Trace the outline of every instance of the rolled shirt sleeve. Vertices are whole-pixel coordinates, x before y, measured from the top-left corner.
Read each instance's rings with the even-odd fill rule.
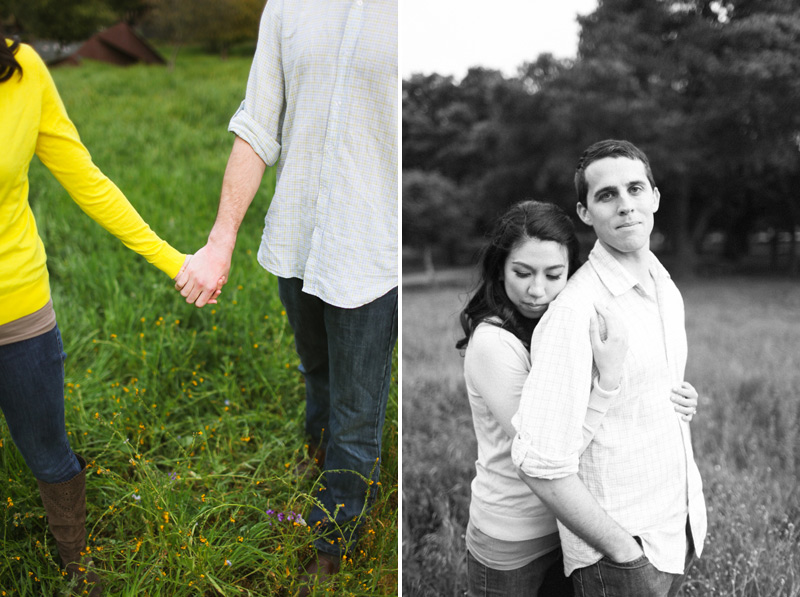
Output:
[[[281,132],[286,110],[285,86],[282,51],[282,8],[283,0],[269,0],[262,14],[257,47],[249,76],[245,98],[229,123],[228,130],[247,142],[268,166],[274,165],[280,156],[281,148]]]
[[[523,387],[519,410],[512,421],[517,431],[512,447],[512,460],[521,471],[534,478],[553,479],[562,478],[578,472],[579,458],[584,442],[584,425],[592,391],[592,356],[589,332],[590,313],[561,306],[556,303],[547,312],[533,334],[531,349],[533,357],[531,371]]]

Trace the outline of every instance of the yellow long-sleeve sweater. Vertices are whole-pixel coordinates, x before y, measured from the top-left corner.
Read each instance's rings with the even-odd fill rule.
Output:
[[[50,297],[49,278],[46,266],[46,256],[28,200],[29,183],[27,175],[34,152],[67,191],[80,208],[128,247],[141,255],[172,278],[177,275],[185,257],[153,232],[121,192],[95,165],[68,116],[52,79],[45,65],[31,47],[22,44],[15,55],[23,70],[22,78],[18,72],[0,86],[0,326],[30,314],[46,305]]]

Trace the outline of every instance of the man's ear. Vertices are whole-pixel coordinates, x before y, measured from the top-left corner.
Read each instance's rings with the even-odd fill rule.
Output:
[[[587,207],[581,202],[576,203],[576,210],[579,217],[586,225],[591,226],[593,225],[591,216],[588,211]]]
[[[653,190],[654,204],[653,213],[657,212],[660,204],[660,193],[657,187],[654,187]]]

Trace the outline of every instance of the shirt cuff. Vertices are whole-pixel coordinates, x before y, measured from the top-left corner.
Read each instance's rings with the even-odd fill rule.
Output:
[[[186,259],[186,255],[180,252],[167,243],[165,245],[158,255],[153,259],[152,264],[168,275],[173,280],[178,274]]]
[[[281,148],[280,144],[254,119],[245,111],[245,102],[243,101],[239,108],[229,122],[228,130],[247,142],[268,167],[276,163],[280,154]]]
[[[526,432],[519,432],[515,437],[512,443],[511,457],[514,464],[525,474],[531,477],[550,480],[562,478],[578,473],[578,456],[577,452],[561,459],[553,458],[546,458],[537,452],[531,442],[530,435]]]
[[[592,384],[593,382],[593,392],[598,396],[602,398],[609,399],[617,396],[620,392],[621,388],[621,384],[617,384],[616,388],[609,391],[604,389],[600,387],[599,382],[599,378],[594,378]]]

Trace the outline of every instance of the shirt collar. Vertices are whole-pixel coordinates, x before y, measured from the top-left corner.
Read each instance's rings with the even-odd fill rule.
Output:
[[[589,255],[589,260],[601,281],[614,296],[619,296],[638,285],[637,281],[609,252],[598,239]],[[670,278],[669,274],[652,252],[648,252],[649,270],[658,284],[664,278]]]

